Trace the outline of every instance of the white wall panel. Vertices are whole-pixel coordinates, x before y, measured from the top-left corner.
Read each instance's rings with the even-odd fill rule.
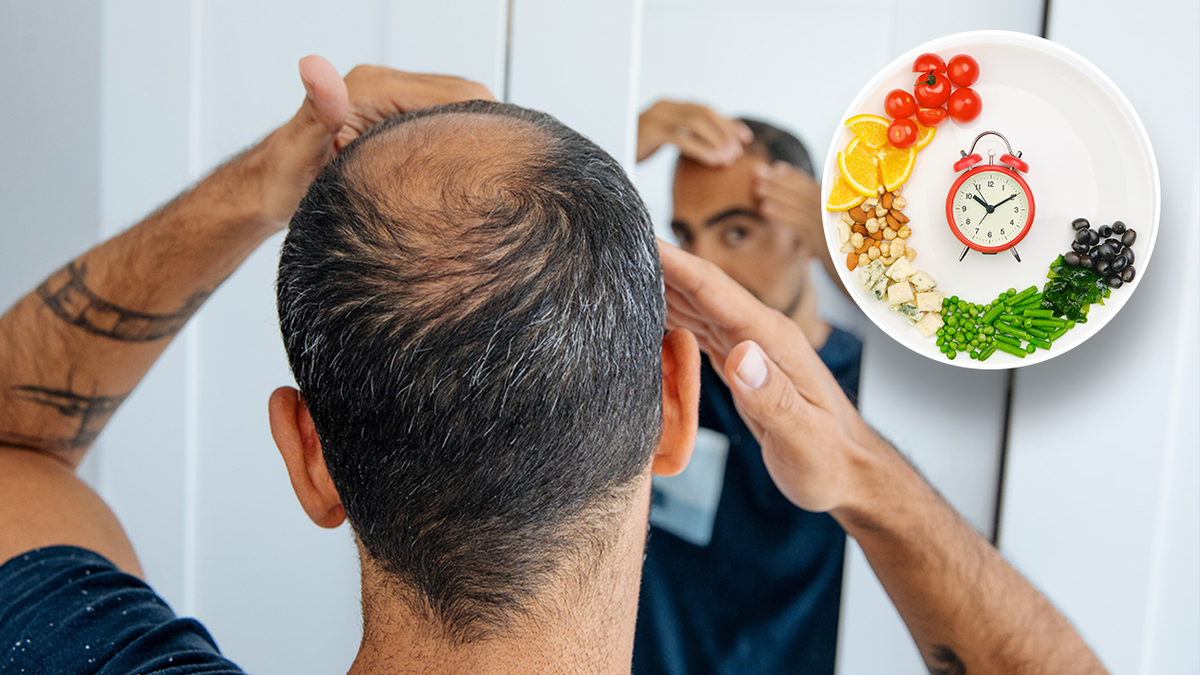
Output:
[[[457,0],[453,2],[415,2],[411,0],[387,0],[387,28],[384,63],[392,67],[417,72],[430,72],[454,75],[480,82],[489,88],[498,100],[504,93],[509,0]]]
[[[4,103],[0,107],[0,129],[6,131],[0,150],[0,312],[36,286],[49,273],[96,242],[98,229],[100,7],[90,0],[72,0],[54,3],[0,2],[0,91],[4,92]]]
[[[512,11],[509,101],[555,115],[559,120],[588,137],[628,167],[633,166],[636,108],[637,54],[641,21],[641,0],[592,0],[588,2],[561,2],[557,0],[512,0]]]
[[[1138,112],[1153,143],[1162,182],[1162,216],[1155,251],[1139,285],[1135,296],[1103,331],[1068,355],[1018,374],[1012,421],[1012,441],[1001,530],[1001,548],[1074,622],[1113,673],[1196,673],[1200,596],[1196,592],[1198,530],[1196,403],[1200,376],[1196,361],[1197,251],[1200,126],[1200,5],[1160,0],[1141,1],[1134,12],[1127,3],[1054,0],[1048,36],[1098,65],[1124,93]]]

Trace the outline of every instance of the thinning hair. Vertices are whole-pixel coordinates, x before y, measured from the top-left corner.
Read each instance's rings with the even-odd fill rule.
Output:
[[[328,468],[355,532],[367,552],[453,640],[487,639],[536,609],[538,594],[573,561],[597,557],[616,535],[616,515],[650,460],[661,433],[661,343],[665,322],[662,275],[651,223],[641,200],[619,164],[599,147],[546,114],[495,102],[474,101],[418,111],[387,120],[345,148],[314,181],[291,223],[280,260],[277,295],[281,329],[291,368],[315,424]]]
[[[809,153],[803,142],[794,134],[776,125],[758,119],[742,117],[738,119],[749,127],[753,135],[753,141],[749,144],[749,148],[760,153],[770,162],[783,161],[806,173],[811,177],[815,177],[813,164]]]

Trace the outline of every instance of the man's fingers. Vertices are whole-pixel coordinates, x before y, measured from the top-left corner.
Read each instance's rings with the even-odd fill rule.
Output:
[[[767,432],[781,439],[792,439],[796,434],[805,432],[804,422],[812,416],[805,413],[813,404],[802,396],[795,384],[758,344],[752,341],[746,341],[733,348],[726,357],[725,376],[738,407],[745,419],[754,423]]]
[[[349,101],[346,85],[334,67],[325,59],[315,54],[303,58],[299,63],[300,76],[306,91],[306,99],[304,105],[314,120],[330,135],[340,131],[346,120],[349,108]]]

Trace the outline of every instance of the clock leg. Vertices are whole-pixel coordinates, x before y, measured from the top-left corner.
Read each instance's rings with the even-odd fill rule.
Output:
[[[962,253],[959,258],[959,262],[963,262],[962,261],[970,250],[970,246],[964,246],[963,252]]]
[[[1012,254],[1018,263],[1020,263],[1021,259],[1015,247],[1014,247],[1010,249],[1010,250]]]

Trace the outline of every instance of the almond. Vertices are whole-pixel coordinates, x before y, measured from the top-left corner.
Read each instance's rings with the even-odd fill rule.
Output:
[[[860,224],[854,224],[850,229],[851,232],[860,234],[865,237],[869,235],[867,228]]]
[[[855,270],[858,264],[859,260],[858,256],[852,252],[847,254],[846,261],[847,268],[851,271]]]
[[[882,231],[877,230],[876,232],[870,233],[870,237],[875,240],[883,240],[884,236]]]
[[[892,209],[893,205],[893,197],[892,193],[888,192],[883,195],[880,202],[883,207],[888,210]]]
[[[857,223],[864,223],[867,221],[868,217],[865,211],[860,206],[855,206],[848,211],[848,214],[853,221]]]
[[[889,212],[885,219],[888,227],[894,231],[899,229],[902,223],[894,216],[892,212]]]
[[[899,210],[893,209],[890,213],[900,224],[908,223],[910,219]]]

